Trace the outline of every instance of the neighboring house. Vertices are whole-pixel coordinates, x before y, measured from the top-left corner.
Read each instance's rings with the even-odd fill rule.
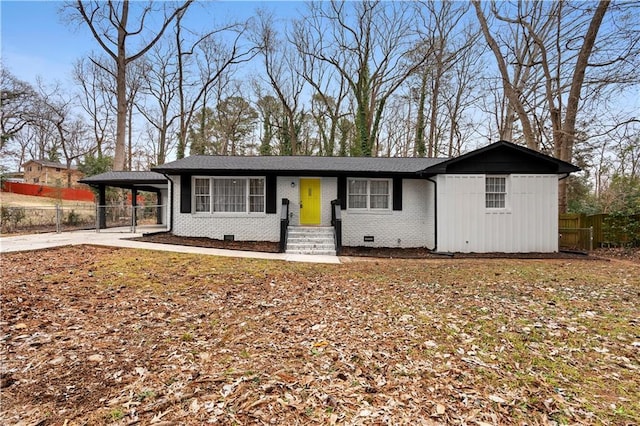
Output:
[[[73,165],[69,170],[65,165],[55,162],[43,160],[30,160],[23,164],[24,176],[25,183],[49,186],[58,186],[63,187],[72,186],[76,186],[78,182],[84,175]]]
[[[18,172],[9,172],[5,173],[1,176],[3,181],[20,183],[24,183],[24,172],[20,171]]]
[[[168,195],[170,199],[169,228],[177,236],[279,242],[283,248],[298,226],[335,229],[337,246],[400,247],[425,247],[440,252],[558,252],[558,180],[580,169],[573,165],[508,142],[500,141],[453,159],[403,158],[271,156],[260,157],[193,156],[155,167],[153,171],[160,173],[169,179]],[[110,184],[96,176],[90,184]],[[314,253],[312,237],[307,240],[308,252]]]

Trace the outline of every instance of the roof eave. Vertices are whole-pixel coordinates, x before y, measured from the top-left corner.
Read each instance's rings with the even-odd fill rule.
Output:
[[[361,170],[357,171],[341,170],[293,170],[271,169],[214,169],[192,168],[153,168],[152,171],[168,175],[194,175],[199,174],[203,175],[234,176],[268,175],[289,176],[329,177],[334,176],[352,176],[356,177],[363,176],[379,175],[381,176],[413,178],[418,177],[419,171],[396,171],[374,170]]]

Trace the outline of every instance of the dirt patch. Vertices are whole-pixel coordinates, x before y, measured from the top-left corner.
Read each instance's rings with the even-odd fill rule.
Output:
[[[475,258],[480,259],[586,259],[590,257],[585,253],[577,252],[541,253],[444,253],[434,252],[426,248],[385,248],[363,247],[343,247],[340,255],[355,257],[369,257],[393,259],[444,259],[448,258],[463,259],[471,259]]]
[[[0,205],[8,207],[41,207],[46,206],[50,207],[58,204],[66,208],[74,208],[90,210],[95,210],[95,202],[72,201],[55,198],[32,196],[1,191],[0,192]]]
[[[576,259],[536,260],[496,259],[398,260],[380,259],[336,265],[319,265],[86,246],[3,255],[1,264],[0,377],[1,394],[0,424],[76,425],[95,424],[442,424],[640,424],[639,327],[640,266],[629,262],[583,261]]]
[[[501,258],[524,259],[580,259],[589,257],[584,253],[576,252],[544,253],[437,253],[425,248],[386,248],[364,247],[342,247],[341,256],[354,257],[365,257],[395,259],[422,259],[471,258]],[[170,233],[155,233],[132,239],[147,242],[200,247],[277,253],[279,249],[279,244],[271,242],[236,241],[228,241],[218,240],[202,237],[186,237],[176,236]]]

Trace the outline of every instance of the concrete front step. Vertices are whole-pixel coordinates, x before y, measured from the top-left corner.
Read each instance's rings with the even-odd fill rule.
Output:
[[[335,250],[335,244],[333,243],[318,244],[304,243],[299,243],[295,242],[287,244],[287,249],[294,250],[311,250],[309,251],[318,250]]]
[[[311,255],[315,255],[322,256],[320,255],[329,256],[335,256],[336,254],[335,250],[325,250],[327,251],[319,250],[310,251],[302,250],[291,250],[287,249],[286,252],[288,254],[298,254]]]
[[[334,232],[332,227],[288,227],[288,233],[287,248],[286,252],[292,254],[330,255],[336,255],[335,248]]]
[[[288,242],[299,242],[322,243],[333,243],[334,239],[333,235],[329,236],[325,236],[303,235],[293,235],[293,236],[289,234],[288,238]]]

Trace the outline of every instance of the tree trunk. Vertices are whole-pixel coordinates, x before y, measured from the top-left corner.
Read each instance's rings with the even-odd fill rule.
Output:
[[[511,107],[517,115],[520,121],[527,148],[535,149],[537,145],[531,122],[521,101],[517,90],[510,80],[506,62],[496,41],[491,34],[479,0],[473,0],[472,2],[476,10],[476,14],[483,34],[496,59],[497,63],[502,79],[504,94],[508,100]]]
[[[121,24],[118,28],[118,40],[116,64],[116,91],[117,105],[116,128],[116,139],[114,156],[113,169],[117,171],[125,169],[125,148],[127,109],[126,84],[126,68],[127,64],[126,57],[126,28],[128,16],[128,12],[129,0],[123,0],[122,7]]]
[[[592,18],[581,48],[578,55],[571,84],[571,87],[566,106],[566,112],[562,130],[558,135],[558,140],[554,141],[554,145],[556,157],[564,161],[570,162],[572,158],[575,139],[577,115],[580,101],[580,96],[589,59],[605,14],[610,3],[610,0],[601,0],[598,5]],[[567,181],[564,179],[559,182],[559,211],[564,214],[567,210]]]

